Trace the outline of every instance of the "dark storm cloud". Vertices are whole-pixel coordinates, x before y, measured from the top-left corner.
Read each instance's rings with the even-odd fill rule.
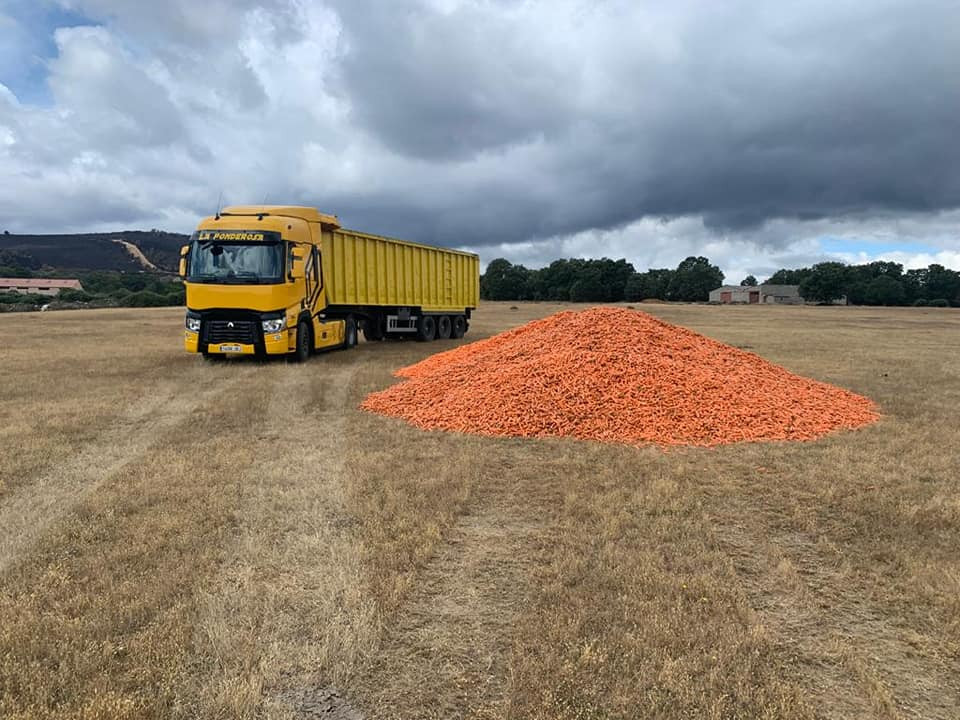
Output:
[[[568,122],[572,108],[563,98],[564,76],[561,69],[530,52],[507,18],[476,6],[467,6],[448,14],[403,0],[373,11],[363,3],[344,3],[337,9],[346,29],[350,50],[344,58],[342,68],[343,91],[350,99],[356,118],[396,151],[430,160],[461,159],[482,151],[491,151],[541,135],[553,135]]]
[[[220,0],[132,3],[126,0],[44,0],[12,7],[67,6],[96,27],[39,30],[29,13],[0,10],[0,63],[15,62],[0,84],[0,163],[9,181],[0,184],[0,228],[28,232],[104,229],[118,225],[188,230],[223,197],[227,203],[302,203],[337,213],[348,227],[479,250],[484,260],[499,255],[538,265],[560,256],[627,256],[642,266],[673,265],[688,254],[706,254],[738,276],[822,255],[821,237],[879,238],[906,253],[896,261],[960,265],[956,227],[960,204],[960,145],[955,139],[960,111],[960,5],[953,0],[807,0],[803,3],[603,0]],[[24,70],[25,47],[45,46],[42,85],[48,103],[37,103],[24,88],[41,81]]]
[[[648,216],[702,215],[708,226],[722,231],[754,227],[771,218],[815,219],[881,211],[932,211],[960,206],[960,144],[956,140],[960,109],[960,6],[953,2],[807,4],[802,11],[760,3],[681,3],[664,12],[637,10],[632,3],[563,4],[555,6],[570,22],[554,22],[549,3],[531,11],[531,5],[463,3],[445,11],[408,1],[388,4],[338,3],[345,48],[337,89],[349,102],[353,120],[391,151],[438,167],[491,157],[512,169],[502,182],[468,181],[469,166],[459,172],[468,191],[455,187],[427,202],[416,199],[416,180],[359,202],[339,198],[358,221],[394,225],[400,209],[410,230],[431,236],[457,232],[476,245],[572,233],[588,228],[609,228]],[[517,160],[515,150],[529,144],[544,148],[527,160]]]

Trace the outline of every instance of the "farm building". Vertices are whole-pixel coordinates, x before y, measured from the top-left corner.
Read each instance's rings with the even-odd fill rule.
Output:
[[[799,293],[799,285],[762,284],[757,286],[723,286],[709,292],[709,301],[713,303],[729,304],[733,303],[752,304],[803,304],[804,300]]]
[[[0,278],[0,292],[15,292],[55,296],[63,289],[83,290],[80,280],[74,279],[21,278]]]

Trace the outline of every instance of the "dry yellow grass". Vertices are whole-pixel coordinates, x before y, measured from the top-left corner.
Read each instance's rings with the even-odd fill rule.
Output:
[[[179,351],[181,312],[120,310],[0,316],[0,718],[318,717],[331,706],[344,717],[598,718],[602,717],[957,718],[960,710],[960,313],[933,309],[764,308],[644,305],[643,310],[761,355],[795,372],[849,388],[877,400],[886,417],[875,426],[805,444],[760,444],[664,452],[562,440],[532,441],[428,433],[356,409],[365,394],[394,382],[391,372],[449,344],[383,343],[317,357],[303,367],[274,363],[206,364]],[[557,304],[483,305],[468,336],[472,340],[559,310]]]

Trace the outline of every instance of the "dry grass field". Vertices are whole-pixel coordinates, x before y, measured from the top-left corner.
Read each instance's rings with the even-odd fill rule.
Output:
[[[181,351],[181,309],[84,311],[0,316],[0,718],[31,718],[943,718],[960,718],[960,311],[933,309],[728,307],[643,305],[644,310],[758,354],[793,371],[864,393],[878,402],[885,417],[877,424],[810,443],[737,445],[667,452],[565,440],[533,441],[429,433],[356,409],[366,394],[394,382],[391,372],[452,344],[383,343],[315,357],[305,366],[250,362],[206,363]],[[477,314],[469,341],[559,310],[556,304],[487,304]]]

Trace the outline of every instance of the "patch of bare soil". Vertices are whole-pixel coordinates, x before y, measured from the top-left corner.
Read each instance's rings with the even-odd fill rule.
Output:
[[[143,253],[140,248],[131,242],[116,238],[112,241],[123,246],[132,257],[143,267],[147,269],[158,270],[157,266],[148,259]]]
[[[285,707],[289,708],[295,717],[304,720],[363,720],[363,715],[336,691],[328,687],[304,688],[285,690],[276,697]]]

